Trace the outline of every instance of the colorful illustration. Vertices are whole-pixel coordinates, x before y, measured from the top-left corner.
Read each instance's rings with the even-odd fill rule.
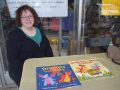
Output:
[[[39,76],[38,74],[39,78],[44,78],[43,82],[44,80],[44,86],[53,85],[55,84],[55,82],[53,78],[51,78],[55,76],[53,73],[50,77],[48,74],[43,75],[39,74]]]
[[[80,81],[79,81],[74,72],[70,66],[69,64],[64,64],[62,65],[47,66],[41,67],[36,67],[36,72],[37,86],[37,90],[53,90],[59,88],[64,88],[68,87],[81,85]]]
[[[65,72],[62,76],[61,74],[60,81],[58,81],[62,83],[67,82],[71,82],[71,78],[70,75],[71,77],[71,72]]]
[[[79,80],[82,80],[80,81],[84,80],[88,80],[88,79],[101,77],[108,76],[112,75],[112,73],[104,66],[98,61],[93,59],[89,59],[87,60],[83,60],[73,61],[69,62],[71,66]]]

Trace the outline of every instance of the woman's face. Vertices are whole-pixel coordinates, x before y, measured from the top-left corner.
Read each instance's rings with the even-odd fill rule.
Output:
[[[28,10],[23,10],[25,11],[22,11],[21,17],[21,21],[22,27],[28,28],[32,28],[34,23],[34,18],[32,13]]]

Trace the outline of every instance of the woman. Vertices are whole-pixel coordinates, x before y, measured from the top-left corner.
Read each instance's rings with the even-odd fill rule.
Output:
[[[42,28],[37,25],[39,19],[37,14],[35,10],[31,7],[27,5],[25,5],[20,7],[16,10],[16,23],[18,27],[14,30],[9,33],[7,43],[7,54],[9,65],[9,75],[18,86],[20,85],[20,83],[22,72],[24,61],[30,58],[50,57],[54,56],[50,46],[49,42],[42,29]]]

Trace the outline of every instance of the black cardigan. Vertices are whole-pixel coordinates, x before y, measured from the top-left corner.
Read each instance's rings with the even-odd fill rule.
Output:
[[[31,58],[49,57],[52,57],[53,55],[53,53],[48,40],[41,28],[37,27],[39,28],[41,33],[42,39],[41,43],[39,45],[31,39],[27,37],[21,29],[17,28],[9,33],[7,43],[6,41],[7,45],[6,43],[7,51],[7,55],[9,66],[9,75],[18,86],[20,85],[20,82],[22,73],[23,65],[25,60]]]

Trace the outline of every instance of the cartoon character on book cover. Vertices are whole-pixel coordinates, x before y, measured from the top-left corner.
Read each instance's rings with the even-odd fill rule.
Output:
[[[73,61],[69,62],[75,73],[78,78],[78,79],[82,81],[82,80],[86,80],[92,78],[106,76],[108,76],[112,74],[109,70],[98,61],[93,59],[89,59],[87,60],[83,60]]]
[[[37,67],[36,69],[37,85],[37,90],[51,90],[59,88],[64,88],[73,86],[77,86],[81,84],[80,83],[72,69],[69,64],[66,64],[62,65],[57,65],[51,66]]]

